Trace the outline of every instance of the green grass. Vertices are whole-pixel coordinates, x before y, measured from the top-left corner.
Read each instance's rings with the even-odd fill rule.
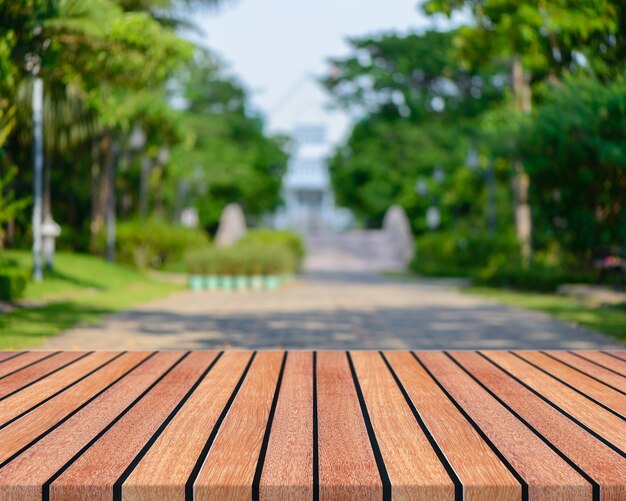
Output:
[[[95,323],[105,314],[117,312],[143,302],[167,295],[181,287],[155,280],[136,270],[113,264],[92,256],[63,253],[57,253],[54,272],[46,272],[43,282],[38,283],[30,282],[26,290],[25,296],[21,302],[23,306],[5,314],[0,314],[0,349],[12,349],[36,347],[47,338],[79,323]],[[5,251],[2,255],[16,260],[25,267],[29,267],[31,262],[30,253],[23,251]]]
[[[490,298],[502,303],[509,305],[547,313],[565,322],[571,323],[613,336],[626,342],[626,309],[618,305],[613,307],[605,306],[596,306],[580,302],[570,297],[548,294],[532,293],[481,287],[469,287],[463,289],[464,292]]]

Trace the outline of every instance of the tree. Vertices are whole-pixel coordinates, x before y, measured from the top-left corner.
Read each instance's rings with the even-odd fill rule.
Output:
[[[211,230],[215,230],[223,208],[227,203],[234,202],[241,204],[247,216],[254,219],[274,209],[280,202],[280,189],[287,159],[281,138],[266,137],[260,118],[248,112],[246,95],[241,85],[231,77],[225,74],[219,61],[206,51],[198,51],[194,59],[181,74],[176,86],[180,89],[185,106],[181,119],[182,130],[186,131],[186,138],[172,152],[172,174],[170,188],[170,204],[180,208],[185,203],[198,207],[202,225]]]
[[[417,122],[435,116],[440,119],[458,123],[459,119],[470,120],[482,112],[485,108],[496,104],[502,100],[502,91],[506,81],[501,69],[494,65],[477,66],[459,61],[453,42],[457,35],[456,31],[441,32],[427,31],[422,34],[384,34],[373,37],[350,39],[352,54],[344,59],[331,59],[334,71],[322,81],[341,105],[353,111],[356,115],[375,114],[391,118],[402,117]]]
[[[601,59],[594,54],[592,41],[601,46],[603,41],[606,46],[619,45],[620,49],[610,51],[612,55],[623,51],[624,41],[616,16],[619,10],[623,19],[623,7],[618,7],[619,2],[608,0],[587,0],[583,1],[561,0],[546,2],[542,0],[428,0],[423,7],[428,14],[444,13],[448,14],[469,7],[474,17],[473,25],[460,29],[456,41],[464,60],[477,63],[484,60],[491,61],[495,58],[508,59],[511,69],[511,83],[516,110],[526,113],[531,111],[533,99],[531,88],[547,80],[558,81],[564,74],[574,71],[608,70],[606,64],[597,64]],[[528,263],[531,255],[531,219],[528,201],[529,179],[520,160],[516,158],[513,163],[514,173],[514,190],[516,205],[516,224],[524,258]]]
[[[502,102],[506,76],[496,64],[481,71],[459,62],[452,43],[457,33],[428,31],[422,34],[390,34],[351,40],[353,51],[347,58],[333,60],[334,72],[323,81],[339,103],[361,117],[344,146],[340,148],[331,163],[331,172],[338,203],[351,208],[367,225],[378,226],[386,209],[393,204],[401,204],[408,212],[416,232],[427,230],[425,215],[429,206],[436,205],[442,211],[442,225],[478,224],[482,211],[479,201],[483,197],[482,180],[478,171],[473,172],[465,166],[466,153],[477,135],[477,120],[480,114]]]
[[[535,224],[538,230],[537,239],[544,242],[557,241],[563,250],[571,252],[583,263],[588,261],[594,251],[600,246],[626,246],[626,81],[624,77],[606,85],[591,77],[576,79],[569,77],[563,85],[555,88],[530,125],[522,130],[520,146],[526,168],[533,181],[530,196],[535,210]]]

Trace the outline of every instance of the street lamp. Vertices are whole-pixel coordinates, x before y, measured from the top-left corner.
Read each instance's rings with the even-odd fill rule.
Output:
[[[32,131],[33,177],[33,209],[32,220],[33,242],[32,252],[33,256],[33,279],[38,282],[43,280],[42,263],[42,229],[43,207],[42,201],[43,181],[43,80],[38,76],[41,64],[39,56],[30,54],[26,61],[26,65],[32,76]]]

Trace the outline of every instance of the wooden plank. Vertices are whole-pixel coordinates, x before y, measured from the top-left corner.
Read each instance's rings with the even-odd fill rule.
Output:
[[[593,431],[613,444],[621,450],[626,452],[626,435],[624,431],[625,424],[623,420],[599,406],[593,402],[531,366],[511,353],[487,351],[483,354],[505,370],[530,387]]]
[[[479,427],[527,484],[530,499],[553,500],[590,500],[592,495],[592,486],[526,426],[515,418],[509,411],[494,399],[444,354],[437,352],[420,352],[416,355],[433,375]]]
[[[208,439],[218,419],[251,358],[251,352],[227,352],[218,361],[177,414],[135,467],[123,484],[122,493],[124,501],[140,500],[144,501],[185,500],[185,486]]]
[[[0,464],[2,464],[24,447],[47,431],[53,426],[84,404],[105,388],[145,359],[150,354],[146,352],[133,352],[125,354],[70,388],[23,416],[12,422],[0,430]],[[14,395],[20,397],[21,392]],[[12,400],[12,396],[5,401]]]
[[[22,369],[27,366],[47,357],[54,356],[56,352],[46,351],[35,351],[26,353],[21,356],[10,359],[0,365],[0,384],[2,383],[1,379],[14,372]]]
[[[365,424],[346,354],[341,352],[324,352],[318,354],[317,394],[318,398],[318,431],[320,500],[349,500],[358,501],[381,500],[383,491],[382,483]]]
[[[574,354],[591,361],[601,366],[609,369],[623,376],[626,376],[626,361],[623,361],[609,355],[595,351],[575,351]]]
[[[427,501],[433,499],[454,501],[455,497],[455,485],[437,455],[405,400],[402,393],[379,353],[375,352],[353,352],[351,355],[373,427],[392,486],[394,499],[405,500]]]
[[[549,356],[553,357],[568,365],[617,389],[626,392],[626,376],[621,376],[611,371],[597,365],[585,359],[576,356],[571,353],[562,351],[551,351],[546,352]]]
[[[519,356],[543,369],[563,382],[570,385],[596,401],[606,406],[621,415],[626,416],[626,395],[623,394],[593,379],[550,358],[544,354],[537,352],[527,352],[523,351],[518,353]]]
[[[469,352],[454,352],[450,353],[459,363],[517,414],[534,428],[563,454],[593,479],[599,486],[604,501],[623,501],[626,497],[626,482],[624,476],[626,469],[626,459],[595,438],[522,385],[515,381],[478,354]]]
[[[482,501],[486,499],[493,501],[518,501],[521,496],[521,485],[497,456],[423,368],[409,352],[384,352],[386,356],[422,419],[462,483],[464,501]]]
[[[2,400],[0,407],[0,427],[5,425],[9,421],[13,419],[73,384],[82,377],[113,360],[118,354],[111,352],[96,352],[59,371],[52,377],[43,379],[16,394]]]
[[[226,501],[245,500],[250,498],[254,478],[273,401],[284,353],[280,352],[259,352],[222,425],[194,483],[194,501]]]
[[[270,501],[301,501],[313,499],[313,354],[305,352],[292,352],[288,356],[272,426],[260,483],[260,499]]]
[[[135,405],[111,428],[50,485],[50,499],[67,501],[87,499],[91,501],[103,501],[110,500],[115,486],[134,459],[153,437],[161,425],[208,369],[217,356],[217,352],[195,352],[190,354],[177,365],[144,397]]]
[[[626,361],[626,351],[608,351],[610,352],[606,352],[610,355],[618,358],[622,360]]]
[[[28,352],[5,351],[0,351],[0,363],[3,363],[10,359],[20,356]]]
[[[86,352],[70,351],[72,352],[61,352],[57,355],[38,362],[31,366],[23,369],[16,373],[5,377],[0,382],[0,398],[3,398],[12,393],[40,379],[87,354]]]
[[[161,352],[147,359],[59,426],[47,434],[37,442],[0,470],[0,498],[7,501],[35,501],[41,498],[42,489],[55,473],[73,458],[87,444],[103,430],[136,399],[162,376],[183,354],[179,352]],[[37,461],[38,458],[46,457],[48,451],[55,451],[44,461]],[[76,499],[91,499],[88,495]]]

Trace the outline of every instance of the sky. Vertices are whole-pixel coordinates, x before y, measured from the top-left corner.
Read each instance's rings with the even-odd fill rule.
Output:
[[[328,69],[327,58],[349,54],[346,38],[388,31],[406,32],[412,30],[422,30],[432,25],[432,21],[423,15],[414,0],[228,0],[217,9],[199,14],[196,20],[204,32],[202,39],[206,45],[218,53],[249,91],[253,107],[265,115],[272,129],[273,118],[282,111],[295,93],[309,91],[304,82],[307,77],[324,75]],[[323,98],[319,93],[311,93],[309,101],[311,106],[324,107]],[[285,126],[285,120],[281,120],[281,129]]]

